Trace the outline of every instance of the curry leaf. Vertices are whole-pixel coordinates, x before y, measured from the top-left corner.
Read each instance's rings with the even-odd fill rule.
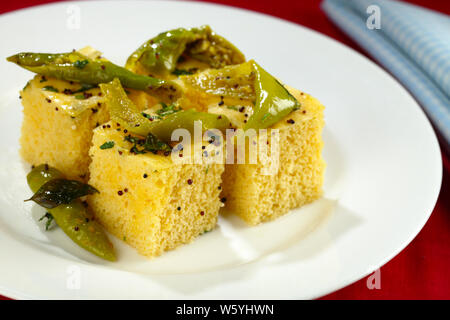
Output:
[[[114,147],[115,143],[114,141],[108,141],[106,142],[100,146],[100,149],[104,150],[105,149],[109,149]]]
[[[27,201],[31,200],[43,207],[50,209],[54,208],[62,204],[69,204],[75,199],[80,197],[98,192],[95,188],[89,185],[75,180],[57,179],[53,179],[42,185],[39,189],[30,199],[26,200]]]

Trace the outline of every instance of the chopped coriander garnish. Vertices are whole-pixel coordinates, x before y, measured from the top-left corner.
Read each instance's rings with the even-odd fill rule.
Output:
[[[194,73],[189,70],[181,69],[176,69],[171,73],[177,76],[184,75],[191,75]]]
[[[175,112],[181,111],[181,108],[177,108],[176,105],[173,104],[169,105],[169,106],[162,102],[161,103],[162,107],[161,109],[156,111],[157,114],[162,117],[166,116],[170,114],[177,113]]]
[[[158,151],[169,151],[169,153],[172,149],[169,145],[162,141],[152,134],[149,134],[145,140],[144,149],[151,152],[155,153]]]
[[[100,149],[104,150],[105,149],[109,149],[114,147],[115,143],[114,141],[110,141],[106,142],[100,146]]]
[[[160,116],[156,116],[148,114],[144,112],[140,113],[146,118],[150,120],[161,119],[161,117]]]
[[[148,153],[145,150],[145,149],[140,150],[140,148],[139,150],[135,144],[130,150],[131,153],[134,154],[143,154]]]
[[[139,140],[138,138],[131,135],[126,135],[128,136],[125,136],[124,140],[130,142],[134,144],[137,144]]]
[[[76,100],[77,99],[81,99],[79,100],[84,99],[85,99],[85,95],[83,94],[79,94],[75,95]]]
[[[227,108],[232,110],[239,111],[239,108],[235,106],[226,106]]]
[[[130,150],[131,153],[136,154],[144,154],[147,152],[143,149],[138,149],[137,145],[142,146],[145,142],[145,140],[144,139],[140,139],[131,135],[126,135],[128,136],[125,136],[124,140],[129,142],[132,143],[133,143],[133,145]]]
[[[133,145],[130,150],[131,153],[138,154],[144,154],[148,152],[151,152],[155,154],[159,151],[168,152],[172,150],[170,146],[153,135],[149,134],[145,139],[141,139],[131,136],[132,135],[125,136],[124,140],[134,144]],[[138,148],[138,146],[141,147],[142,148]]]
[[[59,92],[59,90],[52,86],[44,86],[42,89],[46,91],[48,91],[57,92],[55,93]]]
[[[48,212],[47,212],[37,221],[42,221],[45,217],[47,220],[45,224],[45,229],[47,232],[50,228],[50,226],[52,222],[54,219],[52,215]]]
[[[87,60],[78,60],[73,63],[74,68],[75,67],[81,69],[82,69],[90,62]]]

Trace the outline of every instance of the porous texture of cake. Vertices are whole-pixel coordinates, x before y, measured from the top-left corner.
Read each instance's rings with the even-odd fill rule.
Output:
[[[88,168],[90,161],[88,154],[92,139],[93,129],[109,120],[109,114],[98,87],[83,92],[64,94],[64,92],[76,91],[80,88],[80,84],[54,79],[48,79],[38,75],[28,83],[20,93],[23,106],[23,114],[22,131],[20,141],[21,148],[20,153],[24,160],[33,165],[37,165],[45,163],[57,168],[70,179],[87,180],[88,176]],[[153,98],[142,92],[129,90],[129,96],[140,109],[144,110],[156,102]],[[92,101],[91,105],[82,112],[74,116],[67,112],[64,108],[72,104],[74,97],[76,102],[85,102]]]
[[[29,82],[20,93],[23,106],[23,118],[20,142],[21,147],[20,154],[26,162],[35,165],[46,163],[57,168],[70,179],[86,180],[90,160],[88,153],[92,138],[92,130],[100,124],[108,121],[109,115],[103,103],[96,104],[74,117],[62,109],[60,102],[51,99],[54,89],[62,92],[66,89],[76,90],[76,85],[63,81],[37,76]],[[99,89],[92,89],[85,93],[98,95]]]
[[[260,164],[227,164],[223,175],[222,196],[226,198],[226,209],[239,216],[249,224],[254,225],[275,219],[292,209],[311,202],[321,197],[325,165],[321,154],[323,143],[321,135],[324,124],[323,113],[324,108],[317,99],[292,88],[288,88],[301,104],[300,109],[290,114],[270,129],[279,129],[279,143],[280,147],[279,170],[275,175],[263,175],[264,165]],[[269,139],[268,147],[270,148],[271,140]],[[271,130],[267,131],[269,138]]]
[[[224,168],[224,164],[177,164],[172,161],[171,156],[157,155],[152,153],[140,154],[131,153],[132,144],[124,140],[123,131],[117,131],[118,127],[108,123],[110,127],[94,129],[93,144],[90,150],[91,161],[89,183],[101,192],[89,197],[88,202],[96,217],[107,230],[133,247],[141,254],[150,257],[158,256],[163,252],[192,241],[199,235],[213,229],[216,225],[219,210],[222,205],[219,198],[221,178]],[[107,149],[100,149],[104,142],[114,141],[114,147]]]

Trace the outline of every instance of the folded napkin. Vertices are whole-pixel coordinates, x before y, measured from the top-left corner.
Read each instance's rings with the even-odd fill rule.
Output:
[[[364,49],[378,62],[388,70],[406,87],[422,106],[434,125],[449,145],[450,142],[450,17],[427,9],[393,0],[324,0],[321,7],[333,22]],[[372,23],[375,16],[375,11],[379,12],[379,25]],[[366,24],[368,17],[370,21]]]

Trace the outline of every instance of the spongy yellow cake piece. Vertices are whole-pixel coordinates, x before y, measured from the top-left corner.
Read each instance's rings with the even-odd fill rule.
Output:
[[[20,152],[25,161],[33,165],[45,163],[57,168],[70,179],[86,180],[88,176],[88,167],[90,160],[88,153],[91,143],[93,129],[109,120],[109,114],[103,100],[99,89],[95,88],[82,92],[65,94],[64,92],[76,91],[80,88],[80,84],[49,78],[38,75],[28,83],[20,93],[23,106],[23,113],[22,132],[20,140],[21,147]],[[129,96],[140,109],[144,110],[156,102],[153,98],[142,92],[129,90]]]
[[[96,217],[107,230],[133,247],[141,254],[150,257],[159,256],[162,252],[192,241],[199,235],[214,228],[216,224],[219,210],[223,205],[219,198],[221,178],[224,168],[224,164],[184,164],[174,163],[171,157],[152,153],[136,154],[130,152],[133,144],[124,140],[125,135],[116,124],[108,123],[105,128],[99,127],[94,130],[93,144],[90,150],[91,161],[89,183],[101,192],[89,197],[88,202]],[[107,142],[114,142],[114,146],[107,149],[99,148]]]
[[[278,172],[273,175],[264,175],[267,166],[259,162],[255,164],[227,164],[223,176],[223,192],[222,196],[226,198],[226,209],[238,215],[250,225],[254,225],[275,219],[286,213],[291,209],[299,207],[319,198],[322,194],[322,189],[325,167],[325,163],[321,154],[323,143],[321,135],[324,124],[323,113],[324,107],[318,100],[306,94],[292,88],[286,87],[294,95],[301,105],[300,109],[292,113],[268,130],[268,137],[271,137],[271,129],[279,129],[279,148],[280,152]],[[269,139],[268,146],[269,150],[273,140]]]
[[[64,110],[58,100],[54,98],[55,90],[59,90],[56,96],[60,97],[65,88],[75,90],[80,86],[69,82],[53,79],[47,79],[41,76],[35,76],[20,93],[23,106],[23,118],[20,142],[21,147],[20,153],[26,162],[35,165],[46,163],[59,169],[70,179],[86,179],[89,161],[88,152],[91,143],[92,131],[95,127],[109,120],[108,113],[98,94],[100,89],[91,89],[85,93],[100,99],[93,99],[91,106],[76,116],[72,116]]]

